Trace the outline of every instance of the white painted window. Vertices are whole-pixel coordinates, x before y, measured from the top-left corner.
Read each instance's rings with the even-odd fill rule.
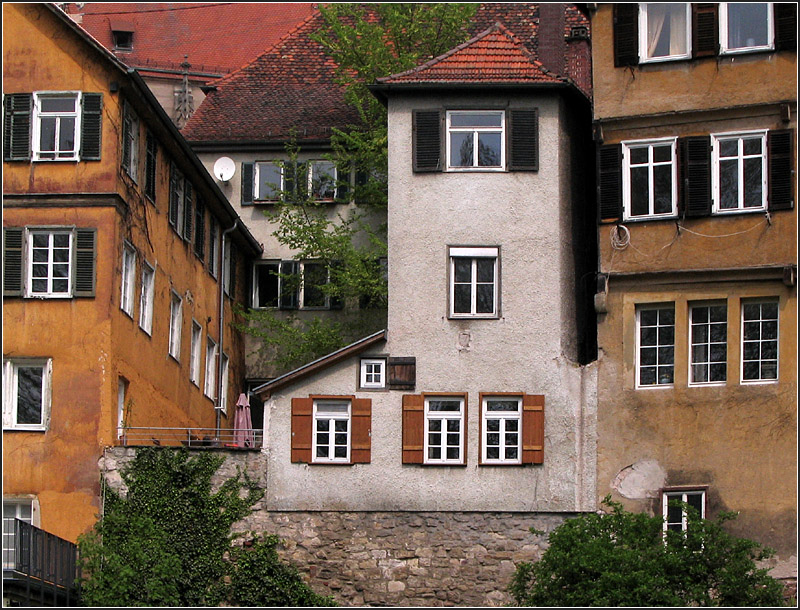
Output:
[[[317,463],[349,463],[350,459],[351,437],[351,406],[350,401],[338,400],[315,400],[313,412],[314,422],[314,428],[312,449],[313,461]]]
[[[204,394],[213,400],[216,396],[216,361],[217,347],[215,342],[208,336],[207,343],[205,369],[205,373]]]
[[[456,170],[504,170],[506,161],[505,154],[505,111],[448,111],[446,115],[447,127],[447,169],[451,171]]]
[[[4,569],[15,569],[16,563],[15,526],[15,520],[18,519],[26,523],[34,525],[34,511],[35,513],[34,501],[29,499],[6,499],[4,496],[3,503],[3,544],[2,548],[3,566]]]
[[[706,384],[725,383],[727,378],[727,305],[723,303],[699,304],[690,306],[690,384]]]
[[[125,101],[123,114],[122,161],[122,165],[129,177],[135,182],[137,182],[139,138],[139,119],[127,101]]]
[[[460,397],[446,397],[425,397],[425,424],[424,455],[426,464],[462,464],[464,457],[464,399]]]
[[[676,138],[647,141],[624,142],[622,146],[623,154],[623,203],[625,220],[671,217],[677,216],[677,183]]]
[[[120,438],[124,435],[126,426],[130,425],[130,422],[126,421],[126,417],[128,414],[126,411],[126,407],[127,395],[129,384],[128,380],[121,376],[118,379],[118,438]]]
[[[450,276],[449,317],[493,318],[498,316],[499,297],[498,292],[498,269],[499,247],[450,247]]]
[[[32,133],[32,152],[34,161],[50,160],[55,161],[77,161],[79,157],[81,112],[81,92],[34,92],[33,97],[34,103]]]
[[[21,358],[17,359],[3,359],[3,428],[17,430],[46,431],[48,427],[51,404],[52,370],[52,359],[42,358]]]
[[[202,327],[194,320],[192,320],[191,337],[190,366],[190,380],[199,387],[201,360],[201,339]]]
[[[123,247],[121,282],[120,308],[131,317],[133,313],[134,287],[136,268],[136,253],[132,245],[126,242]]]
[[[254,193],[255,200],[274,201],[279,199],[280,193],[284,188],[283,173],[281,165],[271,161],[255,162],[254,182],[255,186]]]
[[[27,295],[31,297],[45,297],[49,298],[68,297],[72,296],[73,252],[73,230],[50,230],[28,229],[27,267]]]
[[[745,211],[765,211],[767,206],[767,174],[766,131],[758,131],[738,134],[712,134],[712,176],[713,212],[717,214],[733,213]]]
[[[361,388],[374,389],[384,388],[386,384],[385,374],[386,368],[386,360],[382,358],[363,358],[360,362],[360,384]]]
[[[742,301],[742,352],[741,377],[743,382],[776,381],[778,377],[779,332],[778,317],[778,302],[773,300],[765,301]]]
[[[181,332],[182,328],[182,299],[174,290],[171,294],[170,311],[169,344],[169,355],[180,361]]]
[[[769,50],[774,49],[773,18],[772,3],[719,3],[719,21],[720,33],[719,38],[721,53],[737,53],[754,51]]]
[[[687,59],[691,57],[691,9],[689,3],[640,3],[639,20],[639,54],[642,63],[648,62]]]
[[[155,272],[153,268],[145,262],[142,267],[140,306],[140,315],[139,322],[140,328],[149,335],[152,334],[153,310],[153,305],[155,282]]]
[[[229,366],[229,357],[224,353],[221,354],[221,374],[220,393],[219,402],[217,406],[222,412],[227,414],[228,394]]]
[[[705,518],[705,490],[701,489],[694,490],[680,490],[664,491],[662,494],[662,513],[664,516],[664,531],[686,531],[688,526],[688,517],[686,508],[679,503],[681,502],[696,510],[700,518]]]
[[[219,231],[219,226],[213,215],[210,219],[209,238],[209,249],[208,268],[211,275],[216,278],[218,271],[218,260],[219,240],[220,236]]]
[[[675,318],[674,304],[667,306],[644,306],[637,308],[636,385],[640,387],[672,386],[674,379],[674,360]]]
[[[490,396],[483,398],[482,411],[482,463],[487,464],[520,464],[522,455],[521,441],[522,425],[522,397]]]

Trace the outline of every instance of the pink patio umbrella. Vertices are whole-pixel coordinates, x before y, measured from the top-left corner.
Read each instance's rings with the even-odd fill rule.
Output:
[[[254,446],[254,437],[251,418],[249,399],[245,393],[241,393],[236,404],[236,411],[234,423],[234,439],[237,447],[250,448]]]

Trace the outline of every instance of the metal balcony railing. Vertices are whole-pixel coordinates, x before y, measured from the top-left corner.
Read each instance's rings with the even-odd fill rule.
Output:
[[[60,606],[77,605],[78,599],[76,580],[78,576],[78,557],[76,545],[19,519],[14,519],[13,524],[13,532],[3,532],[3,582],[4,596],[23,605]]]
[[[264,429],[233,429],[197,428],[143,427],[125,427],[118,430],[119,443],[124,446],[184,446],[194,448],[240,449],[259,449],[263,446]]]

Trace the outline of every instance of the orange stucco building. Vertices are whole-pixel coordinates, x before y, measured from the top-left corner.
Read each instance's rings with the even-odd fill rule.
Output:
[[[104,447],[125,442],[126,433],[146,428],[192,428],[199,437],[230,428],[244,375],[242,339],[231,327],[234,301],[244,301],[246,267],[261,249],[138,75],[111,55],[52,4],[6,4],[3,8],[4,134],[3,193],[3,480],[4,524],[16,516],[71,542],[93,525],[102,506],[98,463]]]

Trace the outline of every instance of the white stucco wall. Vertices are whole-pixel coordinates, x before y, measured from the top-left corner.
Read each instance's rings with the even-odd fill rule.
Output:
[[[469,99],[470,107],[498,107],[498,103],[539,107],[540,163],[539,172],[412,173],[412,108],[452,107],[464,98],[418,97],[391,101],[389,108],[389,305],[387,342],[373,353],[416,357],[416,389],[412,391],[357,392],[358,357],[339,364],[312,378],[279,391],[265,404],[265,424],[269,440],[269,482],[266,499],[270,510],[416,510],[573,511],[594,509],[596,376],[594,367],[582,367],[573,362],[575,339],[570,221],[572,201],[568,138],[562,137],[565,108],[556,96]],[[372,397],[372,455],[370,464],[337,467],[290,463],[291,397],[315,394]],[[502,467],[479,466],[479,396],[480,392],[514,392],[545,395],[545,444],[543,465]],[[402,393],[467,392],[467,467],[402,465]],[[447,316],[448,245],[500,247],[501,318],[486,320],[450,320]]]

